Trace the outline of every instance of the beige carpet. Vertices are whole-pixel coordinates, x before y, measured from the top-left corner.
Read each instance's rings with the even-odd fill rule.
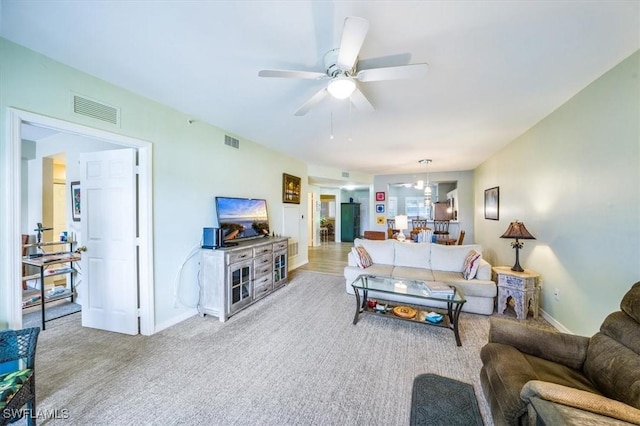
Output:
[[[413,378],[418,374],[433,373],[473,385],[485,424],[492,424],[479,382],[480,361],[479,350],[487,340],[489,320],[486,316],[462,313],[461,318],[462,347],[456,347],[454,333],[446,329],[363,315],[357,325],[352,324],[355,307],[355,297],[345,294],[343,277],[311,272],[293,272],[288,285],[223,323],[212,317],[194,317],[153,336],[128,336],[80,327],[80,313],[50,322],[40,335],[36,365],[38,408],[45,410],[68,410],[68,419],[38,421],[44,424],[87,424],[122,425],[126,424],[255,425],[406,425],[409,421]]]

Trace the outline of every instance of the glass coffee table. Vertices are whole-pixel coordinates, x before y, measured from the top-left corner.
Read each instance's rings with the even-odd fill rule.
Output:
[[[440,282],[420,281],[368,275],[360,275],[352,284],[356,298],[356,311],[353,322],[354,326],[357,322],[361,313],[385,316],[392,318],[452,329],[458,346],[462,346],[459,334],[459,317],[462,307],[466,301],[462,290],[452,285],[446,285]],[[420,300],[428,300],[446,303],[446,313],[441,314],[441,321],[435,322],[429,322],[425,316],[433,317],[429,313],[438,312],[429,307],[419,305]],[[410,300],[415,298],[415,303],[395,302],[383,300],[369,301],[369,291],[374,291],[378,294],[386,294],[407,296]]]

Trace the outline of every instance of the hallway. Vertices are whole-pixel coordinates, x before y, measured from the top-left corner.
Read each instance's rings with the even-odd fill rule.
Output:
[[[309,247],[308,255],[309,263],[296,269],[302,270],[318,272],[337,275],[343,275],[344,266],[347,266],[347,255],[353,246],[353,243],[349,242],[342,243],[338,242],[323,242],[320,246],[314,247]]]

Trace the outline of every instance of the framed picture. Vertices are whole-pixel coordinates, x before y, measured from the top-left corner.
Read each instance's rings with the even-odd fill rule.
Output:
[[[376,192],[376,201],[385,201],[385,192]]]
[[[499,187],[494,187],[485,190],[484,195],[484,218],[491,220],[499,220]]]
[[[71,182],[71,197],[72,217],[73,221],[79,222],[81,219],[81,190],[79,181]]]
[[[386,225],[386,217],[384,216],[376,216],[376,224],[379,225]]]
[[[376,213],[384,213],[385,211],[385,205],[383,204],[376,204]]]
[[[301,178],[284,173],[283,174],[283,202],[286,203],[300,204],[301,184]]]

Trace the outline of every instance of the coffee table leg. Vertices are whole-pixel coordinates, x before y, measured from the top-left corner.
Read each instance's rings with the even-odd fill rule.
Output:
[[[352,286],[353,287],[356,299],[356,310],[353,322],[354,326],[357,323],[361,309],[360,296],[359,289],[356,288]],[[364,299],[366,302],[366,292],[364,295]]]
[[[448,306],[449,317],[452,325],[456,340],[457,346],[462,346],[459,334],[459,318],[462,306],[462,304],[456,304],[455,308],[452,307],[453,303],[449,301]]]

